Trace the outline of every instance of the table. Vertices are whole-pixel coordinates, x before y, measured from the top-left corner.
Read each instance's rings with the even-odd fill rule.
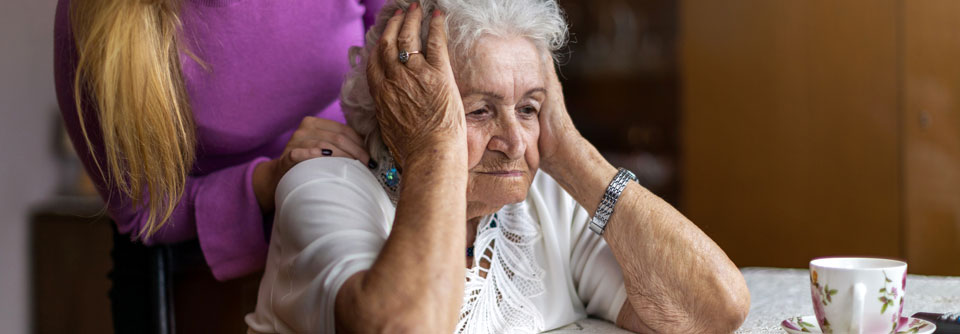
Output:
[[[751,294],[751,305],[750,312],[745,322],[736,333],[750,334],[759,333],[786,333],[780,327],[780,322],[789,317],[813,314],[809,285],[808,269],[748,268],[741,269]],[[919,311],[940,313],[960,311],[960,277],[947,277],[908,275],[904,313],[910,315]],[[614,334],[631,333],[620,329],[606,321],[595,319],[585,319],[551,332],[551,334],[580,334],[584,333],[603,334]]]
[[[783,320],[791,316],[813,315],[810,292],[808,269],[743,268],[741,270],[745,278],[751,294],[751,308],[747,319],[737,333],[785,333],[778,324]],[[904,314],[911,315],[919,311],[940,313],[960,311],[960,277],[948,277],[908,275],[906,286],[906,295],[904,299]]]

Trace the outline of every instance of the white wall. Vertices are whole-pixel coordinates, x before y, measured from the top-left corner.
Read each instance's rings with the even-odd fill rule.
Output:
[[[57,0],[2,0],[0,4],[0,331],[7,333],[28,333],[30,329],[30,301],[28,235],[28,211],[30,206],[53,193],[56,176],[56,162],[52,151],[53,123],[57,114],[52,68],[53,20]]]

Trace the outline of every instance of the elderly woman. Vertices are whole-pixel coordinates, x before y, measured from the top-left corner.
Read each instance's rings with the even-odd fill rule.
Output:
[[[386,4],[377,24],[367,33],[366,46],[350,52],[354,68],[343,88],[342,99],[348,122],[364,139],[381,168],[372,171],[355,160],[332,158],[309,160],[294,167],[281,181],[276,192],[276,213],[266,270],[261,284],[257,309],[245,319],[253,333],[409,332],[426,333],[463,332],[473,333],[540,332],[592,315],[638,332],[698,333],[731,332],[745,319],[750,297],[738,269],[712,240],[671,206],[639,185],[628,171],[613,167],[578,133],[567,114],[553,64],[553,53],[566,42],[566,23],[554,0],[443,0],[406,3]],[[421,49],[421,31],[430,33]]]

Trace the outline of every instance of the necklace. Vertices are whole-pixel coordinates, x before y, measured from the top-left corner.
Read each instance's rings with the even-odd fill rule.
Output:
[[[466,248],[466,256],[469,257],[473,257],[474,255],[474,251],[475,247],[472,245]],[[496,224],[497,218],[496,213],[495,213],[489,225],[490,228],[496,228],[497,226],[497,222]]]
[[[387,156],[387,157],[378,161],[377,167],[372,172],[376,175],[379,182],[386,192],[388,197],[395,208],[399,198],[399,187],[401,180],[401,170],[395,166],[395,163],[391,156]]]

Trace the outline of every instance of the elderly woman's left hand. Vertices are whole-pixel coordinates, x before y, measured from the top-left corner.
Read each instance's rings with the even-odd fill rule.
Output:
[[[547,97],[541,108],[540,116],[540,130],[539,147],[541,168],[549,174],[554,175],[558,167],[574,155],[586,148],[584,145],[592,147],[582,136],[575,127],[566,109],[562,88],[558,78],[552,57],[548,54],[543,61],[547,88]]]
[[[607,224],[603,237],[616,257],[623,273],[628,299],[618,315],[617,325],[639,332],[672,332],[685,333],[730,332],[739,327],[749,311],[750,297],[744,280],[738,269],[717,244],[672,206],[636,183],[630,182],[625,187]],[[617,170],[576,130],[564,104],[562,89],[551,61],[547,60],[542,64],[551,64],[546,70],[547,96],[540,110],[540,167],[549,174],[589,212],[595,212]],[[660,261],[664,253],[672,254],[670,261]],[[713,297],[706,301],[701,296],[708,294]]]

